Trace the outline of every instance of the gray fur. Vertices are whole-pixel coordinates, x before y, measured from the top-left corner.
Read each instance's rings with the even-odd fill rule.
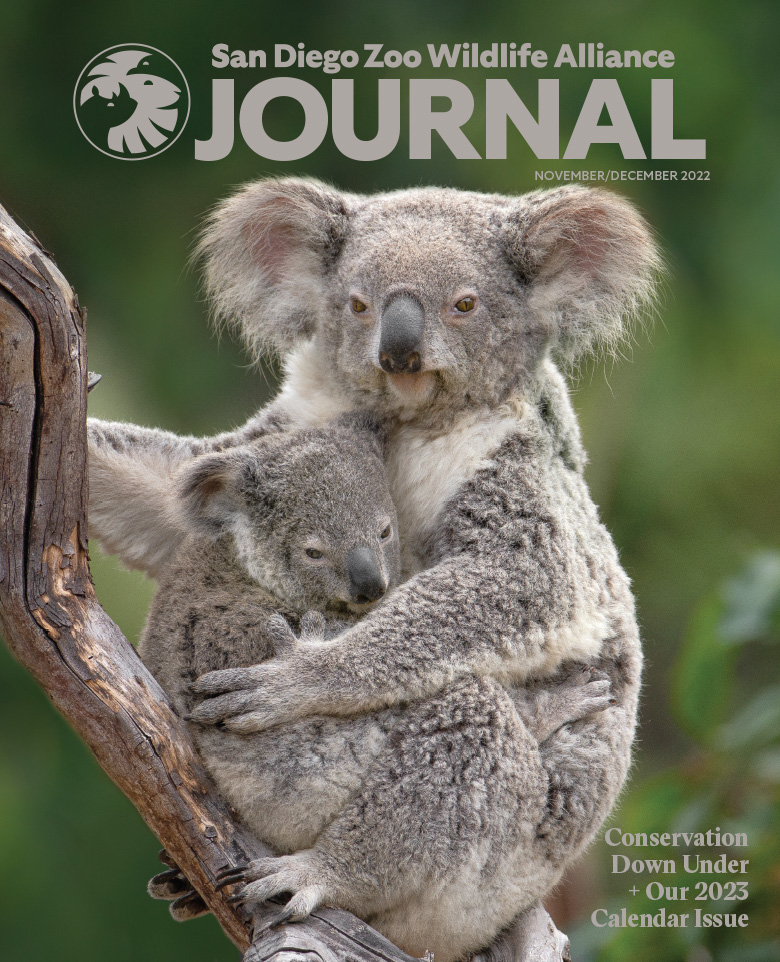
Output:
[[[565,385],[553,359],[571,363],[588,350],[614,347],[651,293],[659,260],[647,227],[629,203],[601,191],[570,187],[515,198],[430,188],[360,198],[290,179],[253,184],[217,211],[202,244],[217,312],[235,311],[249,344],[270,343],[285,355],[286,377],[272,410],[277,428],[321,423],[348,409],[368,409],[381,417],[389,430],[388,473],[398,512],[406,580],[383,605],[337,637],[249,668],[206,675],[197,686],[208,698],[194,712],[203,723],[222,722],[234,731],[253,732],[315,716],[350,717],[422,700],[402,713],[412,737],[400,740],[398,763],[420,796],[427,790],[416,726],[435,731],[441,705],[456,692],[467,718],[486,719],[489,704],[504,719],[505,692],[521,691],[529,679],[550,679],[568,659],[590,664],[608,674],[617,703],[606,711],[551,734],[541,755],[531,742],[521,764],[527,787],[522,810],[502,807],[510,865],[494,852],[471,883],[464,872],[454,890],[458,906],[470,884],[486,929],[546,893],[598,829],[614,803],[628,769],[638,696],[641,656],[630,586],[583,481],[584,454]],[[388,376],[380,367],[378,351],[387,305],[400,295],[416,300],[424,312],[420,373]],[[107,444],[113,460],[90,497],[100,508],[97,536],[109,540],[125,526],[105,481],[120,470],[122,429],[114,426]],[[316,849],[288,857],[304,909],[317,879],[326,880],[346,907],[353,907]],[[160,473],[208,444],[137,432],[132,439]],[[144,530],[164,531],[172,550],[181,537],[167,511],[147,503]],[[236,443],[270,430],[263,412],[235,434]],[[446,919],[451,890],[426,889]],[[439,844],[457,847],[453,812]],[[488,890],[491,871],[505,879],[504,896]],[[144,565],[143,535],[133,541],[133,561]],[[263,243],[247,244],[247,231],[256,220]],[[390,811],[388,837],[400,846],[403,826],[394,829]]]
[[[246,870],[243,897],[250,902],[291,888],[296,894],[287,909],[300,918],[323,902],[352,909],[414,955],[431,948],[446,962],[486,946],[517,912],[543,892],[549,881],[538,878],[518,892],[524,875],[522,857],[543,817],[545,743],[554,732],[610,706],[607,676],[575,670],[553,687],[506,690],[494,679],[462,679],[427,701],[353,718],[320,717],[302,720],[273,731],[244,735],[194,724],[193,737],[220,790],[250,828],[279,854],[292,853],[293,858],[256,862]],[[195,532],[165,571],[138,650],[181,714],[192,711],[192,683],[202,673],[229,667],[236,672],[280,654],[289,657],[315,649],[356,622],[361,610],[349,606],[349,586],[344,559],[357,544],[379,556],[389,589],[399,580],[400,566],[395,515],[376,443],[345,430],[343,421],[338,427],[280,434],[221,454],[200,456],[185,467],[174,484],[184,526]],[[325,553],[321,564],[305,557],[305,545],[319,544]],[[313,608],[323,613],[321,626],[307,610]]]
[[[278,623],[307,627],[307,611],[317,608],[325,618],[330,636],[354,623],[366,606],[352,604],[345,558],[351,547],[367,546],[378,559],[389,591],[401,576],[397,524],[376,434],[352,418],[335,426],[272,436],[221,454],[206,454],[189,462],[172,482],[172,499],[180,513],[180,525],[190,533],[177,557],[159,573],[159,586],[138,651],[183,716],[193,708],[192,682],[207,671],[253,665],[292,645]],[[194,724],[193,736],[220,789],[253,831],[281,853],[309,846],[360,787],[361,781],[380,748],[393,711],[368,720],[346,722],[324,718],[249,737]],[[310,627],[295,648],[318,643]],[[324,552],[321,561],[307,558],[306,549],[317,545]]]

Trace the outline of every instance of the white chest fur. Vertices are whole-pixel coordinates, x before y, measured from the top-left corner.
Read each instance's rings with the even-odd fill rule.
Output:
[[[496,409],[465,412],[442,432],[437,434],[408,422],[397,428],[390,440],[387,461],[388,477],[399,520],[404,574],[410,576],[422,568],[421,552],[425,537],[435,525],[444,505],[474,473],[487,463],[506,437],[520,426],[525,410],[524,402],[517,398]],[[286,365],[286,377],[280,395],[284,400],[284,407],[298,427],[320,425],[350,409],[350,402],[327,377],[318,354],[310,344],[290,355]]]
[[[414,574],[422,565],[420,553],[424,539],[434,526],[444,505],[475,472],[486,464],[502,442],[520,423],[520,411],[507,407],[497,411],[467,413],[444,433],[436,436],[409,424],[401,425],[390,440],[387,465],[391,490],[398,514],[405,575]]]
[[[328,370],[312,343],[309,342],[291,353],[285,361],[285,377],[278,398],[284,410],[291,418],[295,427],[300,428],[319,426],[352,409],[351,403],[329,376]]]

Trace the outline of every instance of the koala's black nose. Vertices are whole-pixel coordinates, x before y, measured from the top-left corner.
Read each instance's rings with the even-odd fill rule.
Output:
[[[417,373],[422,367],[421,353],[424,321],[424,311],[419,302],[410,296],[405,294],[396,296],[385,308],[382,317],[379,350],[379,364],[386,373]]]
[[[386,587],[377,559],[372,551],[366,547],[354,549],[348,553],[346,560],[348,574],[350,579],[350,592],[351,600],[357,604],[365,604],[376,601],[384,595]]]

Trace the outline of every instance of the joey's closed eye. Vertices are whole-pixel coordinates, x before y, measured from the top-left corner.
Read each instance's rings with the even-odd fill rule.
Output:
[[[315,560],[323,558],[323,553],[319,550],[314,548],[307,548],[305,552],[308,557]]]

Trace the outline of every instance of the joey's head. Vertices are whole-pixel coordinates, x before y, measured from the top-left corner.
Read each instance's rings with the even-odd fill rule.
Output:
[[[202,237],[207,282],[218,316],[237,323],[255,353],[268,346],[296,362],[296,349],[316,363],[318,376],[361,408],[403,419],[450,414],[468,407],[493,406],[512,395],[532,390],[540,364],[551,353],[569,362],[597,347],[613,347],[625,333],[626,325],[651,297],[660,259],[644,221],[627,201],[604,191],[572,186],[515,197],[436,188],[421,188],[362,197],[337,191],[313,180],[263,180],[247,186],[216,210]]]
[[[346,611],[361,612],[380,600],[400,579],[400,556],[396,516],[387,483],[383,461],[383,439],[376,424],[365,415],[345,415],[326,427],[272,435],[243,447],[194,459],[181,472],[177,482],[182,515],[188,528],[213,539],[232,535],[240,563],[253,580],[296,610]]]

